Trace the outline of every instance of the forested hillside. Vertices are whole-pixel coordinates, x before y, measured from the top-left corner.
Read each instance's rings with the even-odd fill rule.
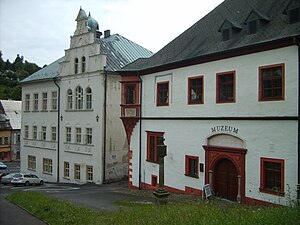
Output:
[[[21,90],[20,81],[30,75],[37,71],[41,68],[34,63],[31,63],[25,60],[25,63],[24,61],[24,57],[17,54],[16,58],[12,64],[9,60],[4,61],[2,57],[2,53],[0,50],[0,99],[6,100],[7,99],[17,100],[21,100]]]

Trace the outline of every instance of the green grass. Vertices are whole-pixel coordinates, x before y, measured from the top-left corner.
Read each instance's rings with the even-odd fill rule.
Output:
[[[266,225],[300,224],[300,211],[299,207],[295,208],[279,207],[268,207],[248,206],[235,204],[229,205],[220,205],[214,201],[210,202],[202,201],[169,204],[164,206],[160,206],[127,202],[117,202],[117,205],[124,206],[128,206],[124,209],[111,212],[96,212],[73,204],[69,202],[55,199],[38,193],[30,192],[18,192],[8,196],[8,200],[26,209],[42,220],[52,225],[83,224],[103,224],[107,225],[112,224],[124,224],[128,225],[137,224],[156,224],[203,224],[207,225],[216,224],[231,224]]]

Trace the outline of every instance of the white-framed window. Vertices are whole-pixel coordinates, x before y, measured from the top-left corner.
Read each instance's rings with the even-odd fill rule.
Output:
[[[37,126],[33,126],[33,132],[32,130],[33,136],[32,134],[32,139],[37,140]]]
[[[52,110],[57,110],[57,91],[52,91]]]
[[[26,94],[25,97],[25,111],[30,111],[30,94]]]
[[[81,128],[77,128],[74,130],[76,130],[75,134],[76,136],[75,137],[76,143],[80,144],[81,142]]]
[[[68,89],[67,94],[67,109],[70,110],[73,108],[73,94],[71,89]]]
[[[29,127],[30,126],[26,125],[24,127],[24,138],[27,139],[29,138]]]
[[[57,134],[56,127],[51,127],[51,139],[52,141],[56,141],[56,137],[57,135],[56,132]]]
[[[76,103],[75,108],[78,109],[83,109],[83,90],[79,85],[76,89],[75,93],[76,95]]]
[[[90,87],[89,86],[86,90],[86,109],[92,109],[92,91]]]
[[[31,170],[36,170],[36,157],[31,155],[28,155],[28,169]]]
[[[67,177],[68,178],[70,174],[69,175],[70,170],[70,166],[69,162],[64,161],[64,177]]]
[[[47,110],[47,93],[45,92],[43,93],[42,94],[42,109],[43,111]]]
[[[39,96],[38,98],[38,93],[36,93],[34,94],[33,103],[33,110],[37,111],[38,109],[38,102]]]
[[[71,141],[71,127],[66,127],[66,142],[70,143]]]
[[[86,178],[88,182],[92,182],[93,180],[93,166],[91,166],[87,165],[86,167],[86,171],[87,175],[86,173]]]
[[[45,142],[46,138],[46,126],[42,126],[41,136],[41,140],[44,140]]]
[[[76,164],[75,162],[74,167],[74,179],[76,180],[80,180],[80,172],[81,174],[80,168],[80,164]]]
[[[92,144],[92,128],[86,128],[86,144]]]
[[[46,173],[52,174],[53,165],[52,164],[52,159],[47,158],[43,158],[43,172]]]

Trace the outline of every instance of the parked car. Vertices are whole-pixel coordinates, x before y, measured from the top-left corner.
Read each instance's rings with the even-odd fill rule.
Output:
[[[29,174],[19,173],[15,175],[10,183],[16,186],[19,185],[24,185],[26,186],[34,184],[37,185],[43,185],[44,181],[37,176],[33,174]]]
[[[9,174],[10,173],[1,173],[0,176],[0,183],[2,179],[2,177],[3,177]]]
[[[8,167],[2,162],[0,162],[0,169],[6,169]]]
[[[1,182],[1,184],[8,185],[6,184],[10,184],[14,176],[15,176],[19,173],[9,173],[11,174],[6,174],[6,175],[2,177]]]

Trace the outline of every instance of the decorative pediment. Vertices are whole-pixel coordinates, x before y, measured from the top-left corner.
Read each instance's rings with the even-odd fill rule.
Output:
[[[220,27],[218,31],[218,32],[222,32],[223,30],[232,28],[234,29],[238,29],[236,30],[242,29],[242,28],[239,23],[233,22],[227,19],[226,18]]]

